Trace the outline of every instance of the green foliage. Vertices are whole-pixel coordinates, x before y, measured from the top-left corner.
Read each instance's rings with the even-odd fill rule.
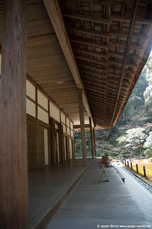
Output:
[[[74,135],[75,139],[80,139],[81,137],[81,132],[75,132]]]
[[[75,138],[75,157],[82,157],[82,151],[81,144],[81,140],[76,140]]]

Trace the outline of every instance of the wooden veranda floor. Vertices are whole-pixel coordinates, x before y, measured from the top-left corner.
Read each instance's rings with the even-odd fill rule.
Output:
[[[152,220],[145,214],[145,210],[140,207],[136,199],[129,190],[132,188],[136,191],[137,195],[140,188],[137,186],[128,178],[125,184],[123,183],[113,167],[105,168],[109,178],[109,182],[105,182],[106,178],[105,173],[102,177],[101,182],[98,181],[102,172],[102,169],[100,165],[100,161],[96,159],[95,160],[89,159],[88,167],[82,167],[82,159],[78,159],[68,164],[53,166],[49,168],[29,172],[29,200],[30,218],[29,216],[30,229],[36,228],[43,229],[47,228],[48,229],[69,229],[73,228],[86,229],[100,228],[105,225],[110,228],[132,225],[135,228],[152,226]],[[138,197],[145,202],[145,193],[143,193]],[[150,199],[146,199],[147,203],[152,202],[152,198]],[[69,197],[67,196],[73,189],[73,191]],[[128,184],[130,185],[128,190]],[[62,203],[66,200],[66,203]],[[54,214],[58,211],[58,214]]]
[[[82,167],[82,159],[71,160],[70,162],[63,164],[55,165],[37,170],[29,171],[28,181],[29,181],[29,229],[38,228],[44,228],[44,224],[52,218],[54,214],[67,197],[84,173],[85,173],[92,162],[92,158],[88,158],[88,167]]]

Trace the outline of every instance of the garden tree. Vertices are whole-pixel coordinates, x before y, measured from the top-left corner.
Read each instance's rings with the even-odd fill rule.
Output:
[[[145,157],[148,158],[152,157],[152,150],[150,149],[146,149],[144,152]]]
[[[144,150],[143,145],[146,140],[147,134],[146,136],[145,129],[143,128],[132,128],[134,129],[130,129],[126,131],[126,135],[122,136],[120,136],[117,140],[119,144],[123,145],[124,149],[126,149],[126,152],[130,152],[131,157],[133,153],[136,154],[141,155],[142,153],[143,148]]]
[[[113,147],[114,146],[107,141],[108,140],[103,140],[100,139],[96,140],[96,153],[97,157],[99,157],[105,155],[105,153],[108,153],[110,155],[111,154],[111,150]]]
[[[146,106],[151,110],[152,110],[152,54],[148,59],[148,60],[145,66],[146,72],[146,78],[148,82],[148,87],[146,87],[146,89],[144,93],[145,103]]]
[[[145,154],[148,154],[150,157],[152,153],[152,132],[149,132],[149,135],[146,139],[145,144],[144,142],[144,147],[146,150],[145,149]]]
[[[75,156],[78,157],[82,157],[82,153],[81,144],[81,140],[79,139],[75,139]]]

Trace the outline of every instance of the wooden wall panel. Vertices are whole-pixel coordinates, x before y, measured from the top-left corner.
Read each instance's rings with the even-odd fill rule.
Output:
[[[70,130],[71,129],[67,128],[67,134],[70,135]]]
[[[38,131],[37,129],[38,134],[37,138],[38,144],[38,166],[40,167],[45,166],[45,162],[44,149],[44,127],[43,127],[39,125],[38,126]]]
[[[60,122],[60,118],[59,109],[50,102],[50,116],[56,120],[56,121]]]
[[[36,119],[35,122],[33,118],[33,121],[28,119],[27,120],[27,147],[28,163],[28,169],[38,168],[37,167],[37,162],[38,164],[37,155],[37,151],[36,134]]]
[[[70,124],[69,122],[70,122],[68,118],[66,118],[66,124],[69,128]]]
[[[35,102],[35,88],[27,79],[26,81],[26,95],[33,99]]]
[[[26,99],[26,113],[34,117],[36,117],[36,105],[31,101],[27,98]]]
[[[66,133],[66,127],[67,126],[63,125],[63,132]]]
[[[38,119],[48,124],[49,122],[48,118],[49,120],[48,116],[48,113],[43,110],[39,107],[38,108]]]
[[[61,123],[62,121],[65,125],[65,116],[61,111]]]
[[[38,104],[40,105],[47,110],[48,110],[48,100],[38,89]]]

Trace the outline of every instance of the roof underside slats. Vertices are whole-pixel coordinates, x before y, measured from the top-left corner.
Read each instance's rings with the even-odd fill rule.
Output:
[[[66,28],[71,44],[76,61],[85,90],[93,117],[95,125],[108,128],[113,126],[117,121],[126,103],[135,84],[150,51],[150,48],[146,49],[151,40],[152,24],[152,5],[149,5],[150,1],[120,1],[102,1],[84,0],[74,1],[66,0],[68,1],[59,0],[60,5]]]

